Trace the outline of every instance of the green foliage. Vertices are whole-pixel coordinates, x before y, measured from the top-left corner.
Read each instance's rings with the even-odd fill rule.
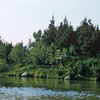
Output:
[[[77,79],[81,79],[93,77],[98,77],[97,74],[98,68],[97,64],[98,66],[98,62],[97,58],[81,58],[79,59],[78,57],[74,57],[72,60],[73,62],[68,63],[67,67],[68,66],[70,66],[70,74],[72,79],[75,79],[73,78]]]
[[[58,26],[56,34],[56,40],[55,38],[56,42],[56,45],[60,48],[67,48],[71,45],[75,45],[76,47],[77,43],[77,34],[73,31],[73,27],[70,25],[69,24],[66,18],[66,16],[63,23],[61,21],[60,26]]]
[[[52,45],[49,47],[45,45],[41,42],[37,42],[36,44],[35,42],[34,48],[31,49],[30,54],[31,52],[31,57],[33,61],[34,64],[41,65],[48,65],[46,64],[50,65],[48,64],[54,64],[55,60],[55,54],[56,48],[54,44],[50,44]]]
[[[5,57],[5,46],[4,42],[1,38],[0,36],[0,58],[4,59]]]
[[[53,15],[51,22],[50,20],[50,23],[48,27],[48,29],[44,30],[44,34],[42,35],[42,39],[45,44],[50,45],[51,43],[55,43],[56,34],[56,30],[54,17]]]
[[[7,72],[9,68],[5,61],[6,60],[0,59],[0,72],[2,73]]]
[[[35,32],[34,31],[33,36],[36,42],[39,42],[41,39],[42,31],[40,29],[37,33]]]
[[[11,43],[6,42],[5,45],[5,57],[6,63],[10,64],[8,63],[10,63],[9,59],[9,55],[13,47]]]
[[[73,55],[74,56],[76,52],[76,49],[74,45],[71,45],[69,48],[68,53],[69,55]]]
[[[46,59],[47,59],[49,54],[48,53],[48,48],[46,48],[46,46],[41,43],[43,42],[37,42],[34,47],[33,49],[32,47],[31,54],[32,57],[31,58],[33,59],[33,63],[36,64],[45,64],[46,63]]]
[[[98,52],[99,49],[100,51],[100,46],[99,48],[100,42],[98,40],[100,36],[100,30],[94,26],[92,25],[94,24],[92,24],[90,19],[88,20],[85,18],[82,22],[80,26],[77,28],[76,32],[78,36],[78,43],[81,50],[81,53],[86,56],[86,55],[91,56],[96,56]]]
[[[98,26],[94,26],[91,21],[90,19],[85,18],[78,27],[74,30],[72,25],[68,23],[68,22],[65,16],[65,20],[59,24],[61,25],[55,26],[55,21],[53,16],[48,27],[48,28],[43,31],[39,30],[39,31],[33,33],[33,36],[35,40],[33,43],[31,39],[30,38],[28,45],[29,46],[23,46],[23,43],[19,43],[17,44],[13,47],[11,43],[5,42],[0,36],[0,72],[7,72],[9,76],[10,75],[19,76],[24,72],[28,72],[28,76],[32,76],[38,78],[63,78],[68,75],[70,75],[71,79],[83,79],[96,80],[100,80],[100,31]],[[56,63],[58,59],[61,65],[61,62],[63,66],[60,69]]]
[[[11,62],[12,63],[18,63],[16,64],[21,63],[22,63],[25,57],[26,51],[26,49],[23,45],[23,43],[20,43],[16,44],[16,45],[11,51],[9,55],[9,59]]]

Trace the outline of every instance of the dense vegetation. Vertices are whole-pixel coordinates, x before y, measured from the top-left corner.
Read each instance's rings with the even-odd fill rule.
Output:
[[[29,76],[45,78],[63,78],[67,75],[70,75],[71,79],[92,79],[99,80],[100,78],[100,31],[98,26],[94,26],[89,18],[89,21],[85,18],[75,30],[72,25],[68,23],[67,19],[65,17],[63,22],[61,22],[59,26],[55,26],[55,21],[53,16],[52,18],[49,25],[47,29],[46,28],[43,32],[40,30],[38,31],[33,33],[33,38],[34,36],[35,41],[29,40],[28,46],[23,46],[23,43],[17,43],[14,47],[11,43],[5,42],[1,37],[0,40],[0,71],[1,73],[5,73],[9,75],[19,76],[24,72],[28,72]],[[59,57],[63,55],[67,56],[63,58],[59,61]]]

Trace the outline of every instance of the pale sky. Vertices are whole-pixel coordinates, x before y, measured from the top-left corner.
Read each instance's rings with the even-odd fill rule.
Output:
[[[51,20],[52,15],[54,15],[56,21],[56,25],[59,25],[59,23],[64,20],[65,14],[68,20],[74,27],[74,28],[80,25],[80,23],[84,18],[85,17],[92,20],[93,24],[96,25],[98,24],[100,27],[100,0],[0,0],[0,36],[6,41],[11,42],[11,40],[14,45],[15,43],[23,41],[25,45],[26,44],[28,43],[30,37],[33,41],[33,39],[32,35],[34,31],[36,31],[40,29],[42,29],[42,30],[47,28],[50,20]]]

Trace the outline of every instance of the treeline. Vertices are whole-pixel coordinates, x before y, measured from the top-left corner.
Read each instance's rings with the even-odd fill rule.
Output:
[[[62,66],[66,69],[68,69],[68,73],[71,77],[73,79],[82,79],[86,77],[89,78],[94,78],[99,79],[100,75],[100,31],[98,25],[96,26],[94,26],[90,19],[85,18],[76,29],[73,29],[73,27],[68,21],[65,17],[63,21],[57,26],[55,26],[55,21],[53,16],[48,26],[48,28],[43,31],[39,30],[39,31],[33,33],[33,36],[35,40],[33,43],[31,39],[30,41],[29,39],[28,46],[23,46],[23,43],[18,43],[14,46],[10,43],[6,42],[0,38],[0,72],[8,72],[12,70],[14,70],[12,71],[19,69],[24,67],[22,66],[34,65],[38,66],[42,65],[42,68],[46,68],[46,66],[48,66],[47,69],[52,68],[52,66],[57,66],[58,68],[57,61],[57,56],[65,54],[68,56],[62,60],[63,65]]]

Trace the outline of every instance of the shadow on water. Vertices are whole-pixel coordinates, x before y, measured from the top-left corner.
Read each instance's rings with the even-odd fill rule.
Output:
[[[100,82],[84,81],[71,81],[65,80],[67,81],[62,80],[52,79],[42,79],[30,78],[26,78],[10,77],[0,77],[0,99],[5,100],[100,100]]]

